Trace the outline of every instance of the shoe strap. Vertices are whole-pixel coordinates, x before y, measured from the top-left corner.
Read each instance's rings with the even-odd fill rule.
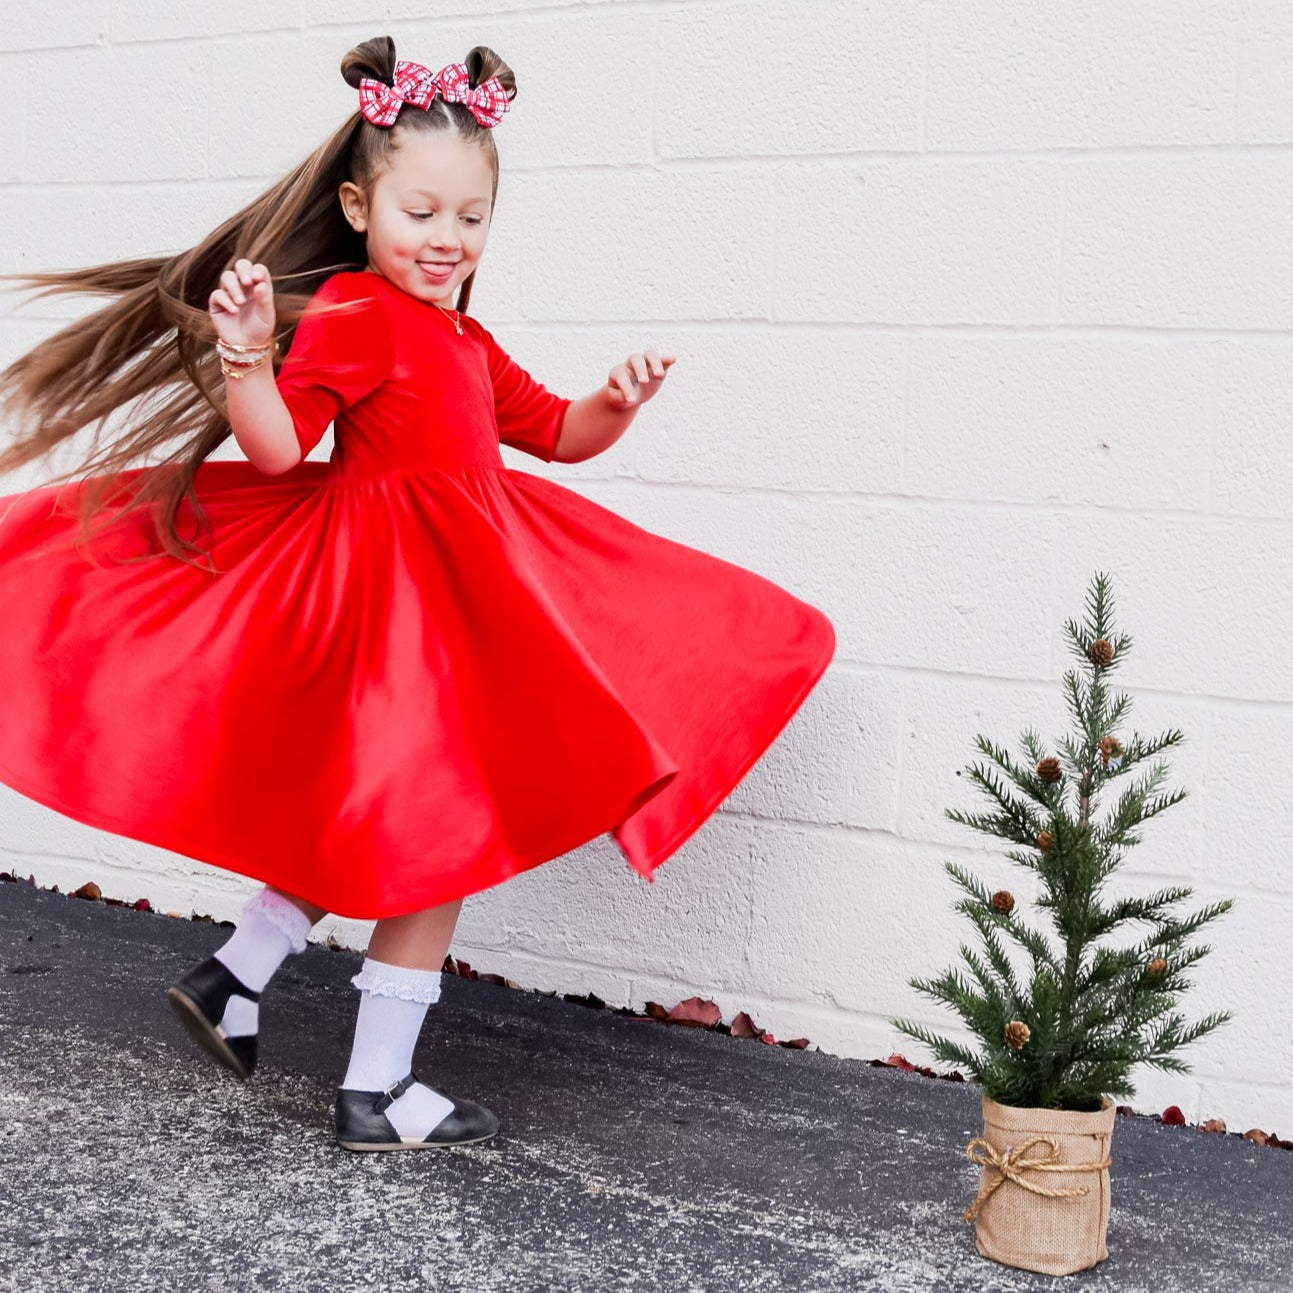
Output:
[[[420,1079],[411,1071],[407,1076],[388,1086],[374,1104],[374,1112],[382,1113]]]
[[[237,995],[245,998],[254,1003],[258,1003],[261,997],[261,993],[253,990],[245,984],[221,961],[214,955],[208,959],[213,972],[217,975],[230,995]]]

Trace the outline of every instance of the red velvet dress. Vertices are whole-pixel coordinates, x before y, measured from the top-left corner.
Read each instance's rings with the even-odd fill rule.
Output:
[[[552,480],[504,466],[500,441],[550,462],[567,405],[513,362],[481,324],[465,315],[459,337],[449,317],[372,272],[332,275],[314,301],[353,301],[349,313],[303,316],[276,381],[307,453],[335,419],[333,456],[269,477],[243,460],[206,461],[195,482],[212,529],[201,537],[221,574],[210,574],[164,555],[131,565],[112,558],[158,551],[151,521],[140,513],[79,548],[75,542],[77,481],[0,497],[0,782],[70,818],[257,879],[349,918],[404,914],[482,890],[610,831],[629,865],[647,878],[709,817],[789,720],[829,664],[836,639],[827,616],[756,573],[647,531]],[[179,533],[199,533],[186,502]]]

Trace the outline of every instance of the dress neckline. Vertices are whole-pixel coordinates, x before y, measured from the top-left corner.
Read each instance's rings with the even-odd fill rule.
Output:
[[[436,303],[423,300],[409,293],[386,277],[366,267],[355,272],[376,280],[384,284],[403,298],[441,313],[442,309],[437,307]],[[474,317],[456,309],[456,307],[446,307],[453,309],[463,323],[476,323]],[[446,316],[447,321],[451,323],[451,319]]]

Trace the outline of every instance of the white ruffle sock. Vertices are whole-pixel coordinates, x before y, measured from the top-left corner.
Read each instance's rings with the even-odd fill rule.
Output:
[[[245,904],[241,919],[229,940],[212,955],[252,991],[261,992],[287,956],[305,950],[307,936],[313,923],[301,909],[277,892],[265,887],[253,895]],[[229,1037],[253,1035],[258,1029],[258,1003],[233,994],[229,1000],[221,1025]]]
[[[440,999],[441,971],[418,970],[377,961],[367,956],[359,972],[350,981],[362,991],[350,1063],[341,1087],[355,1091],[381,1091],[410,1074],[413,1052],[429,1006]],[[423,1138],[454,1109],[453,1101],[418,1081],[386,1108],[385,1115],[400,1136]]]

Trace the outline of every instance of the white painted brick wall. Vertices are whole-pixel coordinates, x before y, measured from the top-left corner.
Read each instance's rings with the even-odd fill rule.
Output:
[[[1192,0],[776,2],[311,0],[202,6],[147,0],[71,0],[50,9],[8,4],[0,31],[0,271],[180,250],[310,151],[352,108],[338,60],[355,41],[389,31],[403,56],[434,62],[491,43],[516,67],[522,91],[498,138],[504,167],[497,216],[473,306],[528,368],[562,393],[584,394],[629,350],[655,344],[680,356],[663,393],[615,448],[591,463],[552,466],[505,449],[510,464],[557,479],[647,527],[762,572],[824,608],[838,627],[838,658],[804,708],[715,816],[646,886],[605,838],[468,901],[453,949],[480,968],[633,1006],[703,993],[774,1032],[852,1056],[918,1053],[888,1026],[895,1013],[958,1030],[906,983],[950,966],[969,931],[942,865],[954,857],[1026,898],[1030,884],[990,842],[944,818],[945,807],[982,807],[962,777],[976,731],[1013,746],[1026,726],[1055,737],[1068,729],[1058,678],[1069,664],[1061,623],[1080,614],[1092,571],[1108,568],[1134,649],[1116,680],[1135,696],[1135,730],[1184,729],[1170,781],[1190,798],[1148,827],[1114,888],[1120,893],[1188,882],[1201,903],[1233,896],[1236,909],[1211,927],[1186,1014],[1231,1007],[1237,1019],[1190,1052],[1191,1076],[1140,1073],[1136,1107],[1284,1130],[1293,1119],[1293,886],[1282,843],[1293,825],[1287,774],[1293,737],[1293,534],[1293,245],[1286,230],[1293,201],[1293,10],[1282,0]],[[66,889],[93,877],[109,895],[232,918],[251,884],[201,863],[91,830],[0,788],[0,864]],[[0,314],[0,360],[14,357],[78,309],[44,301]],[[366,924],[327,921],[318,930],[362,946]]]

